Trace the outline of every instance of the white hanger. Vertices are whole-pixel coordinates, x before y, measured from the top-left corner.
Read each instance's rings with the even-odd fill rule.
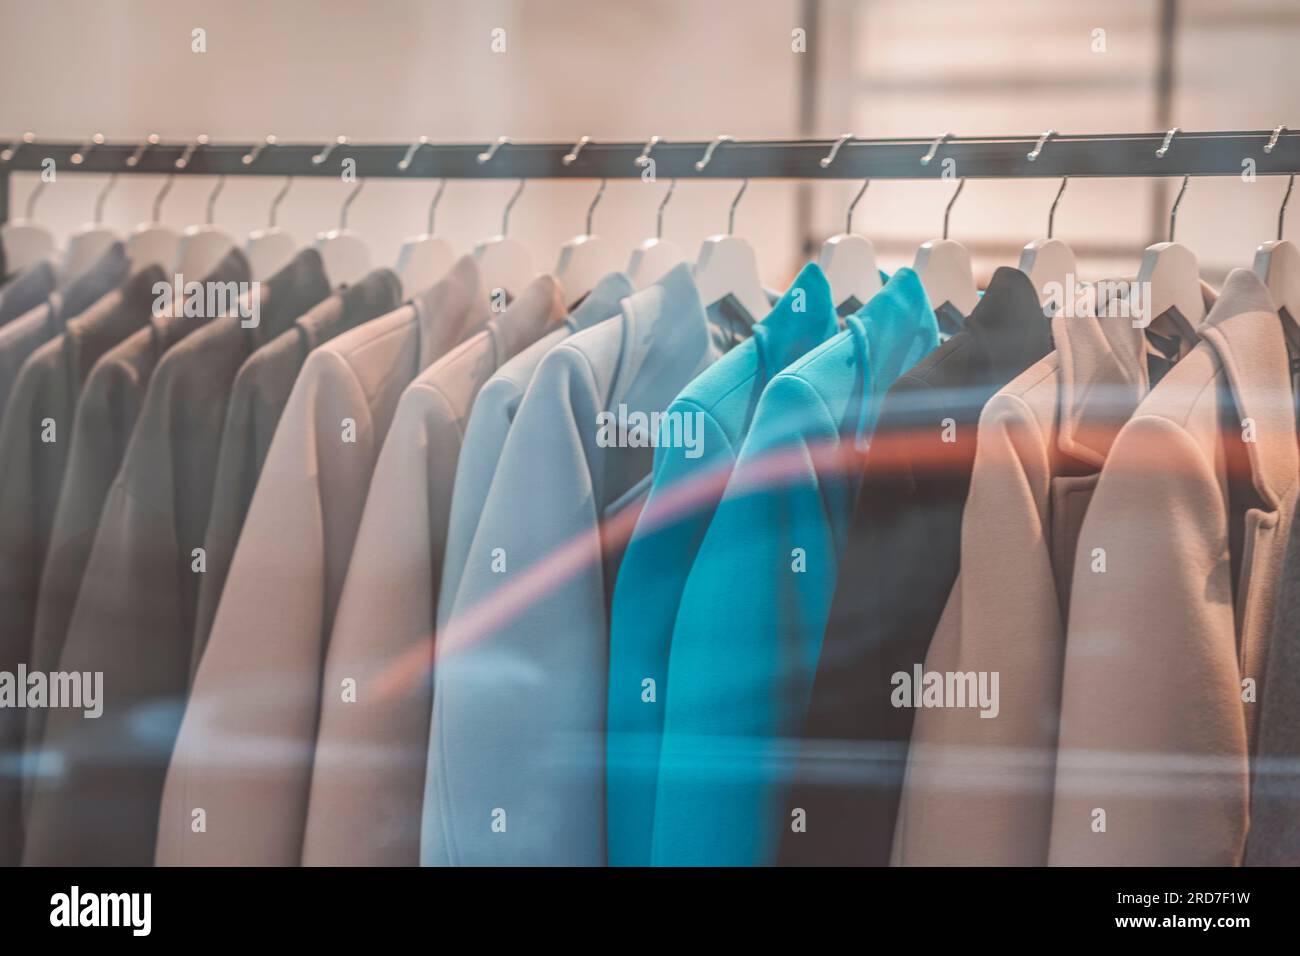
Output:
[[[69,237],[64,250],[60,271],[61,284],[65,286],[96,262],[100,257],[119,237],[116,232],[102,225],[103,202],[116,184],[117,174],[113,172],[96,199],[93,220],[76,229]],[[74,165],[81,165],[94,147],[104,142],[103,134],[95,133],[69,160]]]
[[[1022,250],[1018,267],[1029,279],[1047,313],[1053,315],[1060,311],[1064,305],[1063,301],[1049,301],[1052,291],[1060,290],[1061,296],[1071,284],[1068,277],[1077,276],[1077,260],[1071,248],[1063,241],[1053,238],[1055,213],[1068,182],[1067,175],[1062,181],[1049,210],[1047,238],[1030,241]],[[1039,139],[1034,149],[1027,154],[1028,161],[1035,162],[1042,153],[1045,143],[1056,131],[1048,129]]]
[[[748,186],[747,177],[730,205],[727,233],[709,237],[704,240],[695,264],[695,280],[703,303],[708,307],[729,296],[735,299],[756,323],[771,311],[771,305],[760,281],[755,251],[747,241],[733,235],[735,211]],[[695,164],[696,171],[703,171],[711,161],[713,153],[722,142],[731,141],[733,137],[723,135],[709,143],[703,158]]]
[[[853,233],[852,224],[854,211],[870,183],[869,179],[864,182],[847,209],[845,231],[826,240],[822,247],[818,261],[829,282],[833,300],[838,308],[853,299],[864,305],[882,286],[875,256],[874,245],[866,238]],[[843,145],[855,137],[851,134],[843,134],[832,147],[829,154],[819,161],[822,168],[829,168]]]
[[[288,233],[277,225],[278,208],[291,187],[294,178],[290,174],[272,200],[268,216],[268,227],[251,230],[245,242],[245,253],[248,260],[251,278],[255,281],[264,281],[288,264],[298,252],[298,242]],[[241,159],[242,164],[252,166],[264,150],[277,145],[277,136],[267,135],[263,144],[258,144]]]
[[[1280,311],[1284,309],[1295,321],[1300,322],[1300,251],[1294,243],[1283,239],[1284,220],[1287,207],[1294,186],[1295,174],[1291,174],[1278,214],[1277,240],[1264,243],[1257,249],[1252,270],[1265,283],[1275,304]],[[1265,153],[1271,153],[1286,127],[1278,126],[1274,130],[1269,142],[1264,148]]]
[[[151,265],[158,265],[166,268],[175,262],[180,236],[176,231],[162,224],[160,220],[161,203],[174,184],[174,174],[170,174],[153,200],[151,219],[136,226],[127,239],[127,252],[133,271]],[[136,167],[149,146],[159,143],[158,134],[150,134],[146,139],[126,161],[128,167]]]
[[[367,243],[358,234],[347,228],[347,214],[351,204],[364,186],[364,179],[358,179],[355,187],[341,205],[339,227],[318,234],[314,246],[321,256],[326,274],[331,284],[336,287],[355,283],[364,277],[371,269],[371,254]],[[340,135],[333,144],[329,144],[318,154],[312,157],[313,165],[323,164],[336,147],[347,144],[347,137]]]
[[[960,243],[948,239],[950,213],[956,200],[963,190],[965,182],[963,177],[945,209],[942,239],[926,241],[917,251],[914,267],[934,308],[950,302],[964,317],[970,314],[980,299],[973,275],[969,252]],[[952,134],[945,132],[932,143],[927,154],[920,159],[921,165],[928,165],[935,156],[940,146]]]
[[[673,178],[670,183],[670,187],[658,207],[657,215],[656,236],[642,242],[633,252],[630,259],[627,274],[634,288],[641,289],[657,281],[675,266],[685,261],[685,254],[677,244],[662,238],[662,230],[664,209],[675,190],[677,180]]]
[[[568,303],[571,308],[581,301],[605,275],[617,269],[618,258],[612,245],[606,240],[593,234],[592,227],[594,212],[605,192],[607,180],[602,177],[598,190],[587,211],[585,232],[565,243],[561,248],[555,274],[566,294]],[[590,137],[584,135],[570,153],[561,158],[564,166],[571,166],[578,162],[583,148],[590,142]]]
[[[192,225],[183,230],[178,247],[174,272],[182,276],[185,281],[200,281],[212,271],[220,261],[235,245],[234,240],[223,231],[213,226],[214,208],[216,199],[224,187],[225,176],[219,176],[207,201],[205,223],[201,225]],[[177,170],[186,168],[195,152],[208,142],[208,136],[200,134],[185,150],[175,163]]]
[[[0,229],[0,245],[3,245],[6,268],[12,273],[17,273],[51,256],[55,249],[54,237],[50,230],[34,221],[34,212],[36,200],[48,184],[43,177],[28,196],[25,217],[7,222]],[[35,133],[25,132],[18,140],[0,152],[0,161],[7,164],[22,146],[35,142]]]
[[[508,236],[508,222],[510,213],[526,184],[526,179],[520,179],[518,187],[508,201],[503,212],[501,233],[476,244],[472,252],[483,277],[484,286],[493,294],[498,290],[502,290],[511,298],[517,296],[536,274],[532,254],[521,242]],[[503,145],[511,144],[510,137],[501,136],[487,150],[476,157],[478,163],[483,164],[489,163]]]
[[[1174,241],[1177,213],[1191,176],[1185,176],[1170,213],[1169,241],[1156,243],[1148,247],[1144,254],[1137,278],[1138,288],[1149,291],[1144,307],[1148,320],[1153,320],[1171,308],[1176,308],[1186,321],[1194,327],[1198,326],[1207,314],[1201,287],[1197,257],[1189,248]],[[1156,152],[1157,157],[1163,158],[1179,129],[1175,127],[1166,133],[1162,146]]]
[[[437,237],[434,230],[436,211],[446,187],[445,177],[440,183],[428,209],[426,230],[422,233],[405,239],[399,251],[396,270],[403,288],[409,292],[417,292],[431,286],[450,271],[455,258],[454,248],[447,240]],[[403,171],[409,168],[416,153],[421,146],[429,142],[428,137],[422,136],[410,147],[397,167]]]

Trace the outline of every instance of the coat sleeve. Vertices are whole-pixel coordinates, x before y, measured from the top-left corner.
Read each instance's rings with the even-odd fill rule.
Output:
[[[600,490],[592,469],[598,404],[595,377],[584,353],[564,342],[544,358],[510,429],[467,559],[448,625],[439,633],[435,650],[433,709],[420,855],[424,865],[603,865],[605,861],[603,797],[603,732],[607,674],[607,613],[599,518]]]
[[[299,865],[317,721],[324,646],[374,461],[376,441],[365,397],[347,361],[327,348],[312,353],[298,379],[273,440],[237,548],[205,653],[199,664],[167,778],[160,821],[157,860],[160,865]],[[355,422],[355,442],[345,429],[344,418]]]
[[[672,637],[652,849],[655,865],[745,865],[773,863],[786,819],[782,811],[833,588],[838,551],[819,480],[825,458],[838,450],[839,432],[820,396],[801,378],[779,374],[764,391],[751,430],[688,577]]]
[[[451,487],[459,436],[454,413],[440,392],[424,384],[406,390],[377,462],[327,653],[303,859],[305,865],[418,865],[420,820],[432,700],[431,672],[436,598],[443,554],[433,544],[444,540],[433,492]]]
[[[1243,705],[1238,667],[1224,492],[1208,459],[1184,429],[1167,419],[1149,415],[1130,420],[1115,442],[1082,530],[1072,589],[1050,862],[1054,865],[1238,865],[1247,824],[1248,753]]]
[[[1047,528],[1050,484],[1047,442],[1030,408],[1020,396],[1002,391],[989,402],[981,416],[970,490],[962,522],[960,604],[950,601],[925,658],[923,675],[937,674],[946,685],[986,691],[984,700],[932,698],[946,706],[921,706],[916,712],[894,856],[901,865],[1043,865],[1047,859],[1062,629]],[[903,707],[926,703],[913,670],[899,686]]]

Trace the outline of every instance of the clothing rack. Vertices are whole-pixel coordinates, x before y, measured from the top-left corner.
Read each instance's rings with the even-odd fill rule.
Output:
[[[515,143],[503,137],[493,144],[434,144],[425,139],[413,144],[352,143],[343,137],[326,144],[291,143],[210,143],[205,136],[191,142],[109,142],[99,135],[87,142],[37,140],[30,137],[6,137],[0,154],[0,224],[8,220],[10,177],[13,172],[40,172],[46,159],[53,159],[57,173],[338,177],[344,159],[354,159],[356,178],[419,179],[627,179],[642,177],[646,155],[654,160],[656,179],[786,179],[809,180],[1202,176],[1241,176],[1245,160],[1253,160],[1257,176],[1300,173],[1300,131],[1280,126],[1273,130],[1061,135],[1054,132],[1024,136],[861,139],[846,135],[836,139],[671,141],[631,142]]]

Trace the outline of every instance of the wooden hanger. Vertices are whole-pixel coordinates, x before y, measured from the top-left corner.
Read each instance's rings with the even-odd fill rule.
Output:
[[[264,281],[288,264],[298,252],[298,242],[277,224],[278,208],[294,182],[291,174],[273,198],[269,209],[268,226],[250,231],[244,247],[252,279],[256,281]],[[267,135],[264,143],[256,146],[242,158],[242,164],[252,166],[264,150],[278,145],[275,135]]]
[[[428,209],[426,229],[423,233],[409,237],[402,242],[397,261],[397,270],[403,289],[411,294],[428,288],[448,273],[455,259],[455,251],[451,243],[435,235],[435,219],[437,207],[446,188],[446,180],[442,179]]]
[[[1290,241],[1283,239],[1285,214],[1293,190],[1295,177],[1294,173],[1289,176],[1287,187],[1279,210],[1276,240],[1263,243],[1257,249],[1253,264],[1253,271],[1266,285],[1274,303],[1280,311],[1285,310],[1293,321],[1300,323],[1300,249]],[[1286,127],[1278,126],[1274,130],[1269,142],[1264,148],[1265,153],[1272,153]]]
[[[838,309],[852,300],[864,305],[882,286],[873,243],[863,237],[852,232],[852,220],[855,209],[869,185],[870,179],[865,181],[847,209],[845,232],[831,237],[823,243],[818,262],[828,280],[835,305]],[[827,160],[834,161],[835,148]],[[830,163],[823,160],[824,167]]]
[[[536,274],[533,257],[529,249],[517,240],[508,236],[508,221],[512,209],[526,185],[526,180],[521,178],[518,187],[508,201],[503,212],[501,233],[475,244],[473,255],[480,269],[484,285],[492,296],[500,289],[510,298],[517,297]],[[502,147],[511,143],[510,137],[500,136],[487,150],[476,157],[478,164],[488,164]]]
[[[618,258],[613,247],[608,241],[592,233],[592,219],[594,211],[606,189],[606,180],[602,179],[599,189],[588,210],[586,220],[586,232],[566,242],[561,249],[555,274],[566,294],[568,303],[571,308],[583,299],[604,276],[617,269]]]
[[[103,203],[117,181],[117,173],[110,175],[108,181],[96,199],[93,220],[76,229],[69,237],[64,250],[60,272],[62,284],[66,285],[93,265],[113,243],[119,240],[118,233],[102,224]]]
[[[1139,289],[1143,290],[1146,297],[1147,320],[1151,321],[1175,307],[1186,321],[1194,327],[1198,326],[1207,315],[1200,283],[1199,266],[1196,255],[1188,248],[1174,241],[1177,213],[1191,176],[1185,175],[1170,212],[1168,241],[1156,243],[1148,247],[1144,253],[1137,279]],[[1155,152],[1159,159],[1167,154],[1175,136],[1180,130],[1177,126],[1166,133],[1162,146]]]
[[[756,256],[751,244],[733,234],[735,211],[748,186],[747,177],[730,205],[727,233],[709,237],[704,240],[695,264],[695,279],[703,304],[709,308],[730,295],[747,313],[755,323],[764,318],[771,309],[771,305],[760,281]],[[731,136],[720,136],[709,144],[703,159],[695,164],[697,171],[704,171],[720,143],[732,140]]]
[[[634,288],[641,289],[654,283],[674,267],[687,259],[683,251],[677,244],[662,238],[664,210],[675,191],[677,181],[674,177],[657,210],[655,237],[644,240],[632,253],[627,272]],[[636,161],[637,165],[645,167],[650,165],[649,155],[653,147],[660,139],[656,136],[649,141]]]
[[[338,228],[318,233],[314,246],[321,256],[326,274],[331,284],[336,288],[357,283],[370,271],[372,259],[368,244],[362,237],[347,227],[347,214],[350,206],[364,186],[364,179],[358,179],[357,184],[342,204]]]
[[[168,195],[174,183],[175,175],[169,174],[153,201],[151,218],[135,227],[127,238],[127,253],[134,271],[153,264],[166,268],[175,262],[180,237],[177,232],[162,223],[160,217],[162,200]],[[136,167],[149,147],[159,142],[158,134],[150,134],[126,161],[127,167]]]
[[[1033,240],[1023,248],[1018,267],[1030,280],[1048,317],[1055,314],[1065,305],[1063,301],[1049,301],[1053,292],[1062,297],[1070,286],[1069,276],[1077,276],[1077,260],[1071,248],[1063,241],[1053,238],[1055,214],[1068,182],[1068,176],[1062,178],[1061,183],[1049,209],[1047,238]],[[1027,154],[1028,161],[1036,162],[1048,140],[1056,131],[1048,129],[1039,139],[1034,149]]]
[[[36,201],[47,185],[43,178],[28,196],[25,217],[7,222],[0,229],[0,242],[3,246],[6,267],[12,273],[18,273],[51,256],[55,250],[55,240],[50,230],[36,222],[33,217]]]
[[[958,186],[945,209],[942,239],[926,241],[919,248],[913,265],[932,305],[936,309],[949,302],[964,316],[968,316],[980,299],[973,275],[969,253],[960,243],[948,239],[950,214],[956,200],[964,188],[965,178],[959,181]],[[919,161],[925,167],[934,159],[942,143],[951,137],[951,133],[945,132],[931,143],[929,150]]]

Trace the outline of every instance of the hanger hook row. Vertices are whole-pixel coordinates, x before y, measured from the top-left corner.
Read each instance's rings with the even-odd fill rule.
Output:
[[[289,175],[280,189],[273,198],[269,210],[268,225],[271,229],[277,226],[278,209],[281,203],[289,191],[294,180],[293,176]]]
[[[1287,208],[1292,192],[1294,185],[1295,175],[1293,172],[1289,177],[1286,191],[1283,198],[1278,217],[1278,227],[1277,238],[1280,242],[1283,238],[1283,233],[1284,221]]]
[[[846,216],[846,234],[852,234],[852,225],[854,213],[857,206],[870,184],[871,180],[869,178],[864,180],[861,187],[849,205]]]
[[[946,141],[952,138],[952,132],[944,132],[932,142],[926,154],[920,158],[920,164],[927,167],[936,155],[941,145]]]
[[[347,136],[343,135],[338,135],[333,143],[325,145],[321,152],[313,156],[311,160],[314,165],[320,165],[326,162],[329,157],[336,148],[347,145],[349,141]]]
[[[675,177],[670,180],[670,186],[658,206],[656,224],[656,239],[662,239],[664,211],[675,190],[677,184],[677,180]]]
[[[1056,212],[1062,196],[1068,184],[1069,176],[1064,176],[1049,210],[1047,233],[1047,238],[1052,239],[1054,231],[1054,220]]]
[[[96,132],[80,147],[80,149],[72,154],[70,158],[71,165],[79,165],[83,164],[93,148],[98,145],[102,145],[106,140],[102,133]]]
[[[952,209],[957,199],[960,195],[965,185],[966,180],[963,176],[959,181],[958,185],[947,205],[945,209],[942,238],[946,240],[949,234],[949,222]]]
[[[149,147],[157,145],[160,141],[159,135],[155,133],[150,133],[146,137],[126,160],[125,165],[129,168],[134,168],[139,164]]]
[[[399,162],[397,167],[399,171],[405,171],[410,167],[415,156],[421,147],[430,143],[429,137],[421,135],[417,141],[408,147],[403,157]]]
[[[646,143],[641,152],[634,162],[636,166],[643,168],[649,165],[651,152],[654,147],[661,142],[661,137],[657,135],[653,135]]]
[[[727,234],[731,236],[734,232],[734,220],[737,207],[745,193],[749,183],[748,176],[742,180],[742,186],[734,198],[730,206],[728,218],[728,227]]]
[[[439,186],[431,201],[427,216],[427,222],[426,235],[433,235],[435,231],[435,222],[436,212],[446,188],[447,180],[445,177],[440,180]]]
[[[1042,153],[1045,146],[1049,138],[1056,134],[1056,129],[1048,129],[1039,137],[1034,148],[1025,155],[1029,162],[1035,162]]]
[[[1286,125],[1278,125],[1272,132],[1269,141],[1263,148],[1264,154],[1271,154],[1276,147],[1282,134],[1287,131]]]
[[[1176,135],[1181,132],[1180,127],[1175,126],[1165,133],[1162,144],[1155,152],[1156,157],[1163,159],[1168,152]]]
[[[818,160],[821,168],[826,169],[830,167],[834,161],[842,147],[854,138],[854,134],[850,133],[846,133],[841,135],[833,144],[828,155]]]
[[[365,178],[358,178],[356,186],[351,191],[342,205],[340,212],[339,230],[342,231],[347,229],[347,218],[350,207],[364,186]]]
[[[499,136],[495,142],[491,144],[487,150],[478,154],[476,160],[480,165],[485,164],[492,160],[500,149],[504,146],[513,144],[511,138],[507,136]]]
[[[1171,208],[1169,223],[1169,243],[1174,241],[1177,214],[1190,180],[1190,175],[1184,175],[1181,186],[1174,202]]]
[[[207,145],[209,141],[209,137],[205,134],[199,134],[195,139],[193,143],[188,144],[182,154],[174,163],[174,167],[179,170],[185,169],[189,164],[196,151],[201,147]]]
[[[502,228],[501,234],[503,237],[508,235],[508,224],[510,215],[514,206],[524,189],[527,181],[525,178],[520,178],[518,186],[507,203],[503,211]]]
[[[589,207],[586,216],[586,229],[585,234],[589,236],[593,235],[592,229],[593,215],[605,192],[607,183],[607,178],[601,178],[598,190]]]
[[[717,137],[708,144],[703,157],[693,165],[698,173],[704,171],[711,161],[715,152],[720,145],[725,142],[734,142],[735,138],[729,135],[724,134]]]
[[[275,147],[278,143],[278,139],[276,135],[272,134],[267,134],[263,143],[255,145],[252,150],[241,158],[241,163],[246,166],[250,166],[254,164],[264,150],[270,147]]]
[[[577,162],[583,149],[591,142],[591,137],[584,135],[580,139],[574,146],[569,153],[562,157],[562,164],[567,167],[572,165]]]
[[[34,142],[36,137],[34,132],[28,131],[23,133],[20,137],[2,151],[0,151],[0,162],[8,163],[23,145],[28,145]]]

